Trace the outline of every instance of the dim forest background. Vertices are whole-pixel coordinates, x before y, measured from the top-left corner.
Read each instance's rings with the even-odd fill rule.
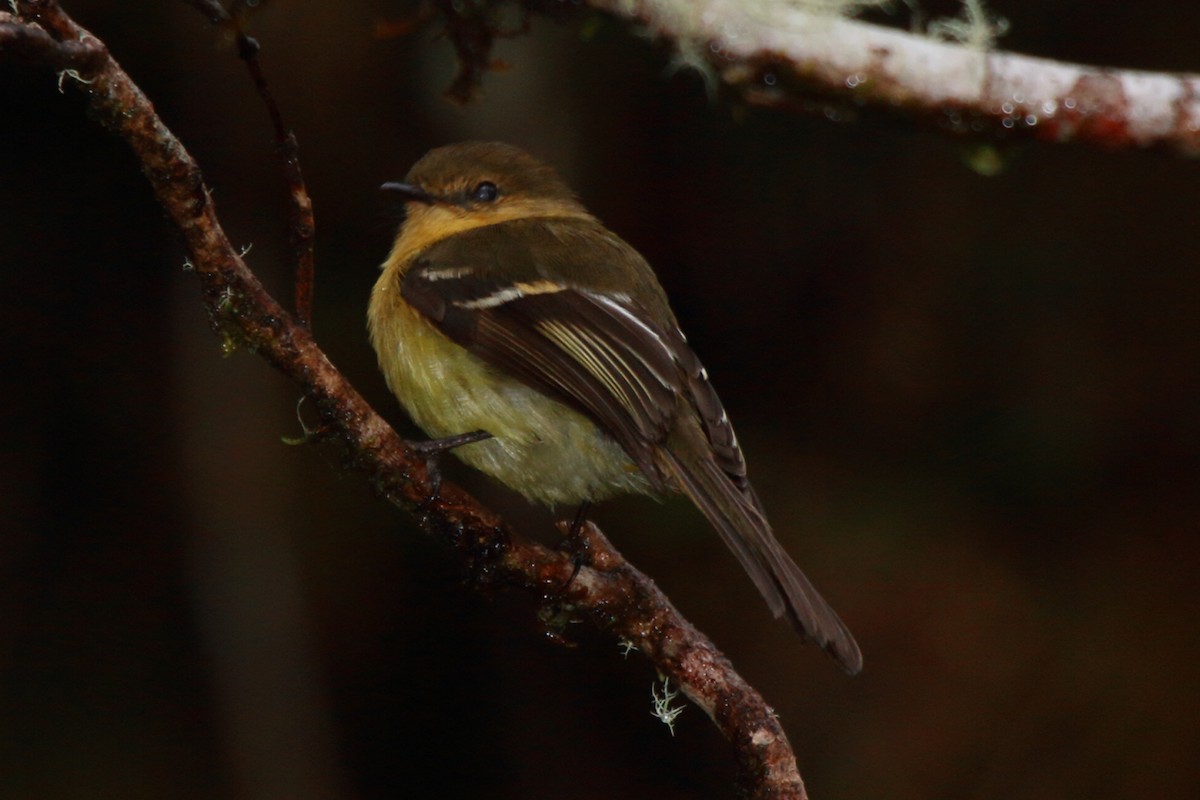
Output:
[[[459,108],[441,98],[454,73],[450,47],[428,31],[381,39],[372,30],[412,9],[380,0],[325,2],[272,2],[251,24],[285,120],[296,133],[317,219],[316,339],[383,414],[415,436],[378,376],[363,324],[367,298],[397,219],[376,191],[432,146],[463,139],[506,139],[558,164],[594,212],[650,258],[737,424],[756,485],[783,542],[852,627],[866,655],[865,673],[851,680],[775,620],[707,524],[685,502],[615,501],[595,513],[605,531],[726,653],[780,714],[814,798],[1190,798],[1200,792],[1198,513],[1200,509],[1200,164],[1170,155],[1002,141],[1003,172],[987,178],[967,167],[971,144],[905,118],[838,108],[804,117],[711,100],[696,73],[670,71],[670,52],[603,16],[535,23],[530,34],[499,46],[509,70],[487,75],[480,100]],[[51,71],[0,62],[0,299],[5,381],[0,454],[0,798],[728,797],[733,767],[718,731],[692,706],[671,734],[649,714],[652,668],[586,629],[565,648],[541,635],[526,596],[469,592],[448,553],[341,467],[336,448],[290,447],[298,391],[250,353],[222,357],[177,244],[125,146],[86,119],[79,95],[57,90]],[[266,115],[229,43],[183,2],[70,1],[65,8],[103,39],[203,167],[227,231],[278,298],[288,297],[285,199]],[[1005,48],[1062,59],[1158,70],[1199,71],[1200,4],[1163,1],[1131,5],[1003,0],[992,9],[1013,21]],[[548,542],[552,516],[451,465],[452,476]]]

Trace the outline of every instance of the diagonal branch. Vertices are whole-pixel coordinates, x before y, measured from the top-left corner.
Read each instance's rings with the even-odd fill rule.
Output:
[[[102,43],[67,16],[53,0],[21,0],[19,16],[0,12],[0,51],[78,74],[93,116],[131,147],[157,198],[182,237],[201,284],[202,297],[214,326],[232,341],[252,349],[295,382],[318,409],[325,432],[340,439],[350,453],[350,462],[385,499],[412,513],[420,509],[421,527],[450,544],[465,562],[476,586],[514,585],[638,648],[712,718],[733,746],[740,792],[752,798],[806,798],[787,737],[771,709],[707,638],[681,616],[649,578],[627,563],[592,524],[586,527],[593,562],[569,582],[574,566],[570,558],[519,536],[490,511],[458,487],[443,482],[435,499],[426,464],[374,411],[329,361],[310,335],[265,290],[223,233],[198,165],[156,115],[148,99],[112,59]]]

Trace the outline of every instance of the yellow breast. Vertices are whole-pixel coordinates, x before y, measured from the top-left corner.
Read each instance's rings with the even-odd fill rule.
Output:
[[[443,335],[399,296],[399,270],[391,260],[372,292],[369,314],[370,337],[389,387],[417,425],[434,439],[484,429],[494,438],[454,449],[454,454],[468,464],[492,476],[532,500],[548,504],[596,501],[620,493],[650,493],[650,484],[621,447],[587,417],[498,370]]]

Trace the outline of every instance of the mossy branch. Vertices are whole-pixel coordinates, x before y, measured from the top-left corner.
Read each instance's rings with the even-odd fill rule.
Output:
[[[682,61],[714,76],[751,104],[802,111],[846,114],[865,106],[894,108],[926,119],[951,132],[975,136],[984,133],[1090,144],[1108,148],[1160,147],[1192,155],[1200,152],[1200,75],[1126,70],[1061,62],[995,49],[995,38],[1007,25],[988,16],[979,0],[964,0],[963,17],[931,22],[924,32],[885,27],[848,17],[866,4],[852,0],[588,0],[591,5],[640,24],[675,47]]]

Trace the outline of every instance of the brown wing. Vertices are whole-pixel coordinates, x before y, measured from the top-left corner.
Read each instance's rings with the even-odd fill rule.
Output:
[[[544,279],[501,283],[464,270],[443,267],[430,262],[417,264],[407,272],[401,287],[403,297],[450,338],[478,356],[592,417],[605,430],[614,436],[660,490],[664,489],[653,454],[654,448],[665,440],[676,411],[677,398],[686,390],[686,379],[658,331],[645,314],[620,302]]]

